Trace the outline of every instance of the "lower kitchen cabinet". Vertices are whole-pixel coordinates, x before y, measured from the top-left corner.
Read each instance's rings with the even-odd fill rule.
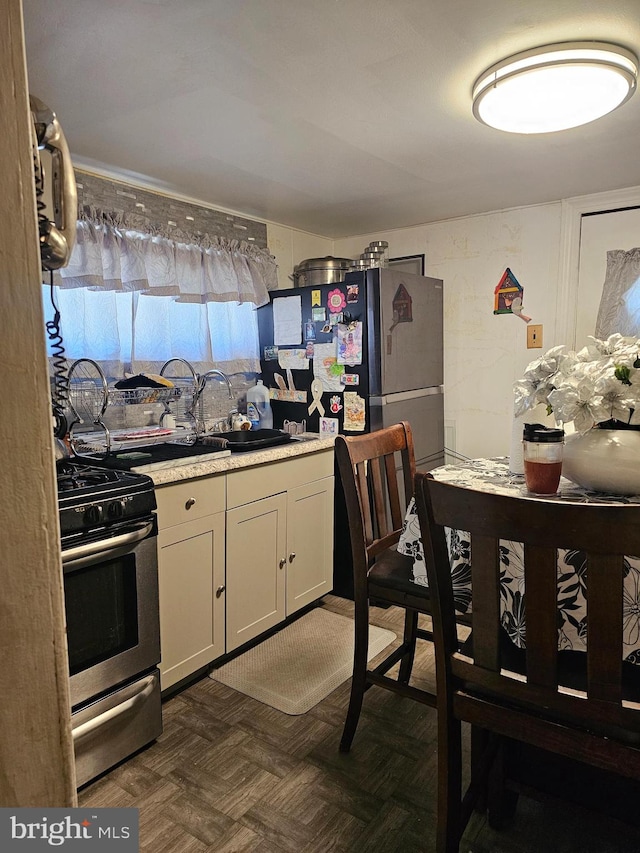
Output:
[[[165,690],[225,653],[225,536],[224,481],[222,477],[169,486],[156,490],[159,522],[158,555],[161,643],[161,689]],[[205,515],[211,508],[219,511]]]
[[[332,476],[291,489],[287,494],[287,541],[286,610],[287,616],[318,599],[332,589],[334,481]]]
[[[287,617],[331,591],[333,575],[333,448],[321,452],[276,461],[212,476],[156,487],[158,510],[158,549],[161,641],[161,689],[165,690],[284,621]]]
[[[229,474],[227,478],[227,653],[281,622],[299,609],[328,593],[332,587],[333,532],[333,452],[328,452],[270,464]]]
[[[231,651],[281,622],[285,619],[286,563],[286,517],[287,505],[286,494],[279,494],[227,511],[227,596],[226,633],[227,651]]]

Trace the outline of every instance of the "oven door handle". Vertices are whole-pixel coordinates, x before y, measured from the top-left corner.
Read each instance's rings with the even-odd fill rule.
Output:
[[[135,695],[93,718],[81,724],[72,730],[72,738],[74,743],[89,735],[102,726],[133,709],[134,707],[143,702],[151,695],[155,687],[156,675],[149,675],[143,680],[144,685]]]
[[[101,559],[107,557],[111,552],[136,543],[147,537],[153,531],[153,522],[149,522],[128,532],[106,540],[85,544],[62,551],[62,565],[99,555]]]

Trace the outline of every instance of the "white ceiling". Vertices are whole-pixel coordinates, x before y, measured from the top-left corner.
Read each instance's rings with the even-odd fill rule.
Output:
[[[355,235],[487,211],[640,185],[640,93],[613,113],[589,125],[551,135],[522,136],[502,133],[481,125],[472,117],[470,91],[475,78],[490,64],[517,51],[552,42],[595,39],[615,42],[640,53],[640,0],[171,0],[24,0],[29,90],[57,111],[76,165],[114,173],[135,182],[249,215],[331,237]]]

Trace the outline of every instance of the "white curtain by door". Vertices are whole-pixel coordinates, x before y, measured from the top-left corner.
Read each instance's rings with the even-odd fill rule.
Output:
[[[628,251],[620,250],[607,251],[607,260],[606,275],[596,323],[595,336],[604,339],[616,332],[626,336],[638,336],[640,332],[640,248],[634,248]]]

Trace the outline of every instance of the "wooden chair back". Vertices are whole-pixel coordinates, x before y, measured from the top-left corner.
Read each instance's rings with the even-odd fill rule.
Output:
[[[365,572],[379,554],[398,543],[402,531],[407,504],[413,493],[413,482],[415,474],[414,448],[410,425],[405,421],[386,428],[358,436],[337,436],[335,446],[335,451],[344,492],[351,537],[354,566]],[[401,481],[404,491],[402,496],[397,475],[398,466],[402,470]]]
[[[635,617],[638,602],[625,601],[623,578],[630,568],[623,555],[640,555],[640,504],[572,503],[501,496],[439,482],[427,474],[416,474],[416,497],[431,593],[437,668],[438,703],[452,703],[457,717],[486,728],[631,777],[640,774],[639,751],[621,767],[621,755],[607,745],[607,737],[640,733],[640,704],[631,699],[634,688],[623,677],[623,619]],[[558,549],[577,550],[586,555],[587,660],[578,687],[563,683],[562,652],[558,652]],[[524,571],[526,622],[526,647],[524,672],[505,671],[500,614],[501,539],[524,543]],[[470,533],[472,582],[472,653],[462,653],[457,649],[450,565],[444,533],[446,526]],[[597,734],[584,740],[572,733],[573,729]]]

